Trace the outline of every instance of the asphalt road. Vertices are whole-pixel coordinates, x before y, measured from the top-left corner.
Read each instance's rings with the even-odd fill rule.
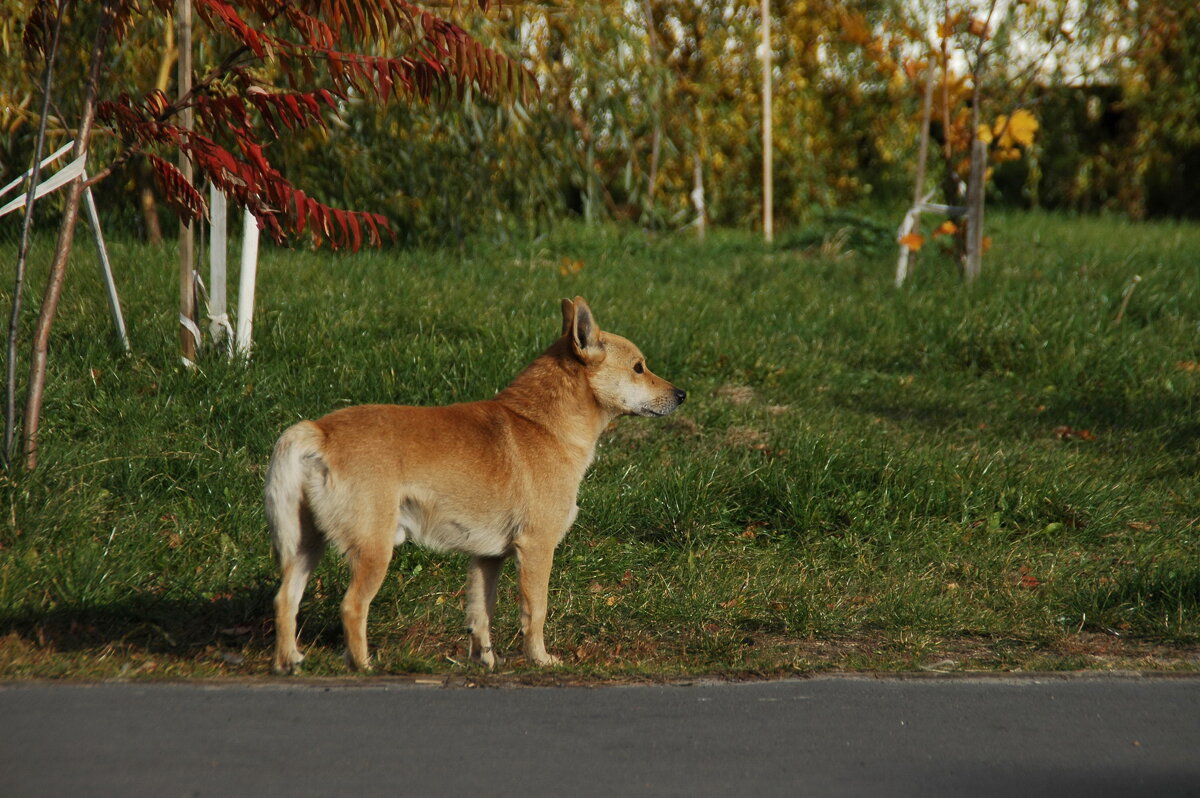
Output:
[[[227,686],[204,684],[0,685],[0,796],[290,796],[830,796],[1088,796],[1200,796],[1200,678],[1076,678],[1040,677],[1015,679],[902,680],[834,678],[731,685],[576,688],[458,689],[373,682],[323,687],[280,682]]]

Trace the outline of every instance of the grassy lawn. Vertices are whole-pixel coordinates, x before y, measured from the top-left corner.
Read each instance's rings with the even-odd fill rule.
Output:
[[[551,588],[548,647],[565,658],[556,679],[778,674],[828,670],[1200,669],[1200,226],[996,213],[982,284],[964,290],[947,259],[924,252],[909,287],[892,288],[893,254],[853,255],[831,225],[826,247],[766,249],[750,235],[719,233],[702,246],[686,237],[568,227],[532,243],[355,255],[268,250],[261,260],[255,356],[247,366],[209,354],[193,372],[178,366],[174,252],[111,241],[135,354],[116,354],[90,245],[81,235],[55,335],[38,471],[0,475],[0,678],[268,674],[275,572],[261,510],[261,484],[273,439],[293,421],[361,402],[443,403],[491,396],[558,334],[560,297],[587,296],[601,326],[636,340],[656,372],[689,391],[688,403],[670,419],[621,419],[604,439],[581,491],[579,520],[560,548]],[[462,612],[465,559],[405,547],[373,606],[369,633],[379,672],[479,676],[467,662]],[[310,585],[300,616],[309,675],[343,674],[338,605],[347,569],[328,555]],[[495,635],[509,679],[542,679],[521,659],[512,565],[502,579]],[[1119,325],[1113,321],[1133,275],[1142,276]],[[43,269],[51,243],[46,237],[35,252]]]

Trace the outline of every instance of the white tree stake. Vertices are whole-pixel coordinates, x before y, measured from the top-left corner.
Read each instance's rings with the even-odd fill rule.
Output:
[[[216,346],[231,347],[233,334],[228,315],[227,302],[227,204],[226,197],[215,184],[210,184],[210,241],[209,250],[210,266],[208,319],[211,339]]]
[[[102,232],[92,191],[89,186],[83,193],[83,206],[93,232],[111,316],[122,347],[127,353],[131,349],[110,262]],[[34,199],[40,198],[77,178],[87,181],[86,169],[87,153],[85,152],[35,188]],[[28,198],[24,193],[0,208],[0,217],[24,207]],[[72,149],[75,141],[70,141],[55,152],[41,161],[39,168],[43,168],[53,163]],[[0,189],[0,197],[8,193],[30,177],[33,170],[30,169],[9,184]]]
[[[125,352],[130,352],[131,349],[109,258],[102,232],[92,190],[88,186],[83,195],[85,212],[92,227],[111,316],[122,347]],[[86,180],[86,174],[82,179]]]
[[[259,230],[256,218],[247,210],[243,210],[243,237],[240,267],[238,302],[237,337],[236,347],[238,353],[247,359],[250,355],[256,279]]]

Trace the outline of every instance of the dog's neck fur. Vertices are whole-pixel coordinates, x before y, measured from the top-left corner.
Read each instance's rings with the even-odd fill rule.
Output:
[[[589,464],[600,435],[616,415],[599,404],[588,382],[585,367],[573,354],[568,338],[564,335],[519,374],[512,383],[496,396],[495,400],[516,414],[538,425],[570,446],[586,449]]]

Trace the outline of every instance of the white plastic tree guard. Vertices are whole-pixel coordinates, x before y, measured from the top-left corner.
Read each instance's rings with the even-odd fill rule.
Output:
[[[130,351],[130,346],[108,253],[104,240],[92,191],[89,186],[84,193],[84,207],[96,244],[111,317],[121,345],[124,351]],[[86,166],[86,152],[37,186],[33,198],[39,198],[63,186],[77,178],[87,181]],[[27,199],[27,193],[22,194],[0,208],[0,217],[24,207]],[[53,163],[69,152],[74,145],[72,140],[43,160],[39,166],[43,168]],[[33,173],[31,169],[0,189],[1,198],[22,184]]]

